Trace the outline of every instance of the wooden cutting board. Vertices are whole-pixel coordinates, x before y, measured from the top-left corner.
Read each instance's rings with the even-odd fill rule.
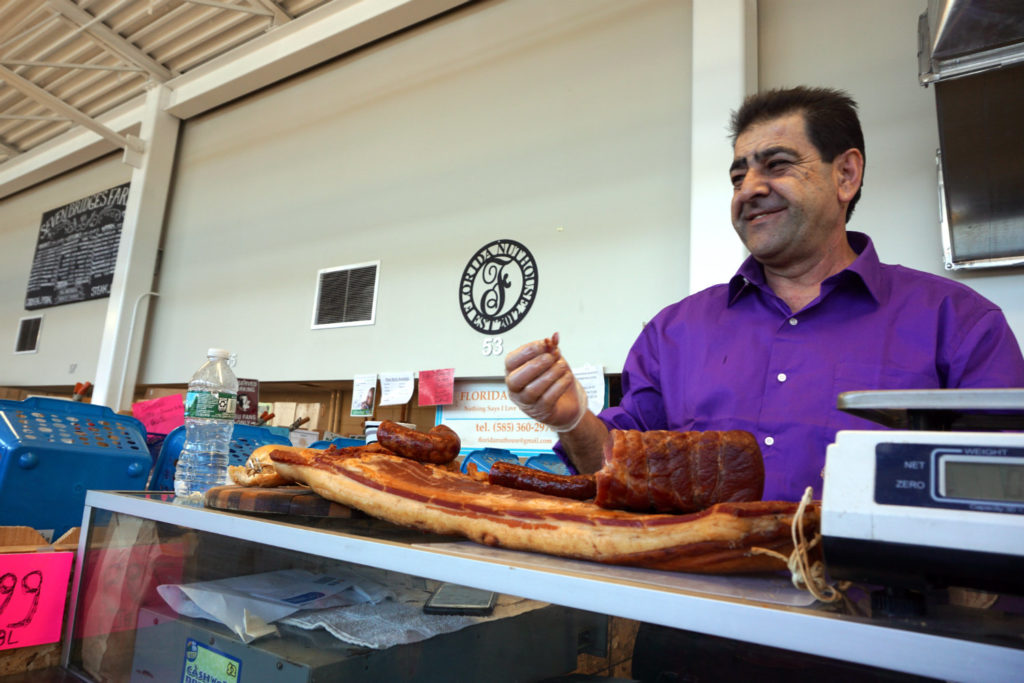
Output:
[[[204,502],[206,507],[223,510],[267,514],[295,515],[317,517],[352,517],[355,511],[350,508],[328,500],[304,487],[298,486],[286,486],[270,488],[248,487],[233,485],[213,487],[206,493]]]

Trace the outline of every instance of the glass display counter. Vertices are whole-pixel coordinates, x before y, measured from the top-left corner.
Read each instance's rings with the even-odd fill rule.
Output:
[[[581,644],[607,635],[601,631],[608,615],[947,680],[1005,680],[1024,671],[1024,615],[986,605],[982,608],[951,604],[930,610],[927,617],[870,617],[854,606],[826,606],[794,587],[783,574],[744,576],[708,576],[619,567],[487,547],[456,538],[405,529],[362,516],[319,518],[243,514],[178,505],[169,493],[88,492],[72,589],[75,597],[68,619],[62,657],[66,669],[93,680],[117,681],[140,680],[310,681],[349,678],[368,680],[540,680],[574,671]],[[317,577],[351,571],[384,586],[394,584],[425,596],[441,581],[494,591],[503,597],[495,614],[467,627],[392,646],[340,639],[328,631],[291,625],[292,616],[269,626],[243,609],[237,625],[192,617],[173,611],[156,587],[185,585],[284,570],[301,570]],[[189,664],[222,664],[229,675],[218,679],[188,678]]]

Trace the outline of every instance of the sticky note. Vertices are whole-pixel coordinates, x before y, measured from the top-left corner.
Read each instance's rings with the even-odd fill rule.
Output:
[[[168,434],[175,428],[184,424],[184,406],[183,395],[178,394],[137,402],[132,405],[132,415],[141,421],[149,434]]]
[[[454,375],[454,368],[433,370],[423,370],[419,372],[419,387],[418,406],[450,405],[453,401]]]

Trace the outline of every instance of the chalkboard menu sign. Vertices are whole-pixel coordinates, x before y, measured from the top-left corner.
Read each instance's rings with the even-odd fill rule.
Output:
[[[31,310],[105,297],[109,296],[116,262],[120,235],[123,223],[129,188],[128,182],[43,213],[42,220],[26,294],[25,309]]]

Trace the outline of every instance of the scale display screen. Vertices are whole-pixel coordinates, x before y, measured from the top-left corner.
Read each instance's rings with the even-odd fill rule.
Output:
[[[966,458],[947,455],[940,458],[940,495],[948,498],[981,500],[997,502],[1024,503],[1024,460],[1013,458],[990,459],[986,458]]]
[[[991,447],[949,444],[880,442],[875,445],[874,501],[880,504],[969,510],[1024,515],[1024,447]]]

